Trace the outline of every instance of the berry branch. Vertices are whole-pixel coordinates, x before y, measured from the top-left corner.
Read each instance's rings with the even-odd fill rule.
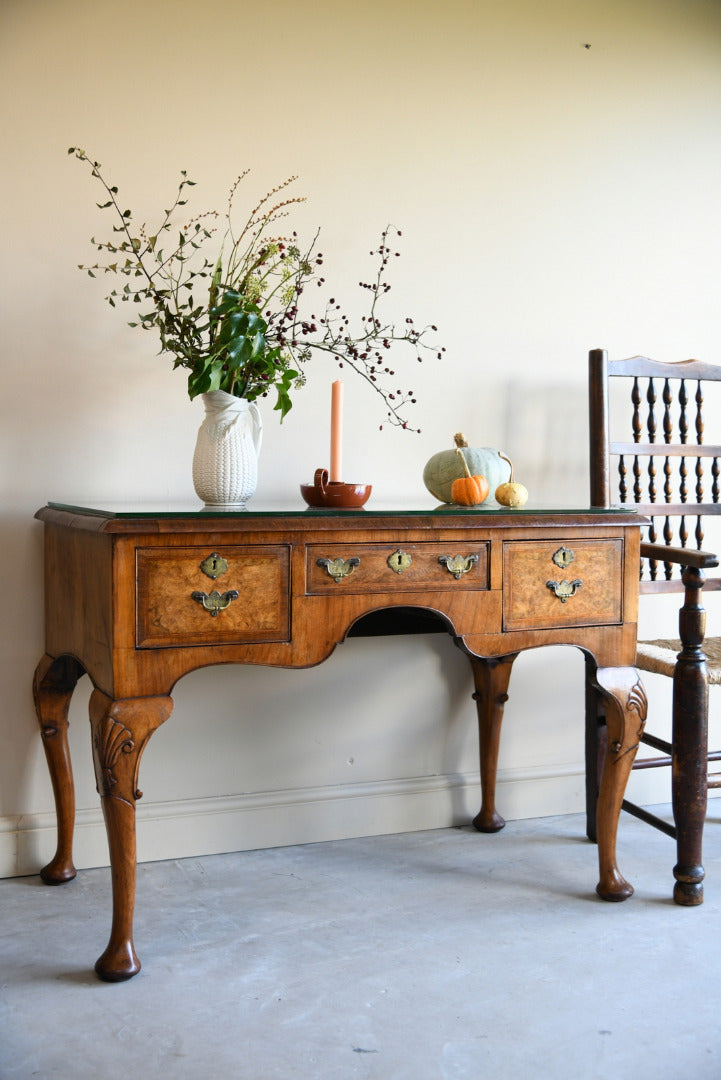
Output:
[[[237,234],[232,221],[235,197],[249,170],[242,172],[230,189],[225,216],[225,230],[218,245],[218,212],[210,211],[194,217],[179,229],[177,240],[172,240],[175,213],[187,204],[186,189],[195,185],[182,170],[175,197],[154,231],[143,225],[136,229],[132,211],[122,208],[117,187],[105,181],[100,163],[89,158],[84,150],[72,147],[67,152],[89,165],[92,177],[100,182],[107,198],[97,208],[111,211],[116,219],[112,240],[91,242],[100,256],[96,264],[79,266],[93,278],[99,273],[125,276],[128,280],[121,288],[113,288],[105,299],[115,308],[117,301],[150,305],[131,325],[160,334],[160,352],[172,355],[173,367],[187,369],[189,397],[219,388],[250,401],[274,391],[282,420],[292,406],[291,392],[305,385],[313,352],[329,354],[360,376],[384,401],[388,423],[410,430],[405,409],[416,402],[414,391],[400,389],[388,353],[405,346],[419,363],[430,352],[440,359],[445,349],[429,343],[428,336],[438,330],[433,324],[418,330],[410,316],[399,326],[381,315],[381,303],[391,288],[386,276],[390,260],[401,255],[388,244],[402,233],[390,224],[383,230],[379,247],[369,253],[378,263],[371,282],[359,281],[359,288],[371,294],[368,309],[354,329],[342,305],[332,296],[321,305],[322,316],[307,314],[309,286],[326,287],[323,255],[316,250],[318,231],[304,251],[295,231],[288,236],[270,235],[272,228],[305,198],[287,193],[298,178],[292,175],[268,191],[253,208]],[[206,294],[196,302],[194,292],[200,288]],[[206,251],[211,240],[216,250]]]

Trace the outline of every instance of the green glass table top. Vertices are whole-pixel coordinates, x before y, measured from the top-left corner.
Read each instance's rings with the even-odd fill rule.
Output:
[[[528,505],[515,509],[495,505],[470,507],[436,503],[430,498],[427,505],[422,505],[420,499],[405,505],[401,502],[370,502],[361,508],[346,510],[307,507],[301,500],[297,499],[284,504],[282,500],[266,505],[254,502],[246,509],[225,510],[216,508],[205,508],[197,503],[177,504],[164,502],[132,503],[94,502],[90,505],[52,501],[48,503],[49,508],[85,515],[114,519],[152,519],[195,518],[201,520],[211,516],[242,519],[279,516],[320,517],[344,517],[358,515],[368,518],[399,516],[438,516],[447,517],[470,516],[486,517],[502,514],[516,517],[535,516],[578,516],[584,514],[612,515],[621,513],[634,514],[634,507],[592,508],[578,505],[565,507]]]

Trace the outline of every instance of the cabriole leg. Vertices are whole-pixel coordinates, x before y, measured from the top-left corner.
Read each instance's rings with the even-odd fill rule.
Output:
[[[57,822],[57,844],[55,856],[39,873],[46,884],[57,885],[72,880],[76,875],[72,852],[75,811],[75,799],[72,769],[67,736],[69,707],[71,698],[78,680],[84,673],[84,668],[71,656],[55,658],[45,655],[35,671],[33,688],[36,712],[42,735],[44,749],[54,794]]]
[[[647,705],[645,692],[637,671],[632,668],[599,668],[596,673],[596,682],[607,703],[608,744],[601,780],[597,809],[598,854],[599,858],[599,882],[596,892],[604,899],[610,901],[622,901],[633,895],[633,888],[619,872],[616,863],[616,841],[621,806],[627,782],[645,724]]]
[[[112,700],[96,689],[91,696],[90,711],[94,763],[98,790],[101,797],[108,839],[112,881],[113,913],[111,933],[107,947],[96,963],[95,971],[102,980],[113,982],[129,979],[141,969],[133,945],[133,924],[136,878],[136,842],[135,813],[136,801],[143,795],[138,789],[138,775],[141,756],[151,735],[168,717],[172,709],[172,698],[164,697]]]
[[[482,800],[481,809],[472,822],[477,830],[483,832],[497,832],[505,826],[505,821],[496,810],[495,801],[497,770],[501,730],[505,703],[508,699],[508,687],[513,663],[518,654],[511,654],[503,657],[486,659],[470,656],[475,686],[474,699],[477,705],[479,729],[480,768]]]

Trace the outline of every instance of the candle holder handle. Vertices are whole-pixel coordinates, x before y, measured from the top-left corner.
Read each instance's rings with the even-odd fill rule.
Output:
[[[321,497],[324,497],[326,493],[329,480],[329,473],[327,469],[323,468],[319,468],[315,470],[313,487],[319,492]]]

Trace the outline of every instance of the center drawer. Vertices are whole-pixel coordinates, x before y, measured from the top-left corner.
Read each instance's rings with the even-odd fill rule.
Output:
[[[136,647],[141,648],[290,640],[289,596],[289,546],[250,545],[229,547],[137,548],[136,553]]]
[[[436,542],[365,544],[351,545],[313,544],[306,546],[306,593],[310,595],[344,592],[359,593],[404,593],[422,589],[445,590],[486,590],[489,586],[489,567],[488,543],[454,541],[440,543]]]

